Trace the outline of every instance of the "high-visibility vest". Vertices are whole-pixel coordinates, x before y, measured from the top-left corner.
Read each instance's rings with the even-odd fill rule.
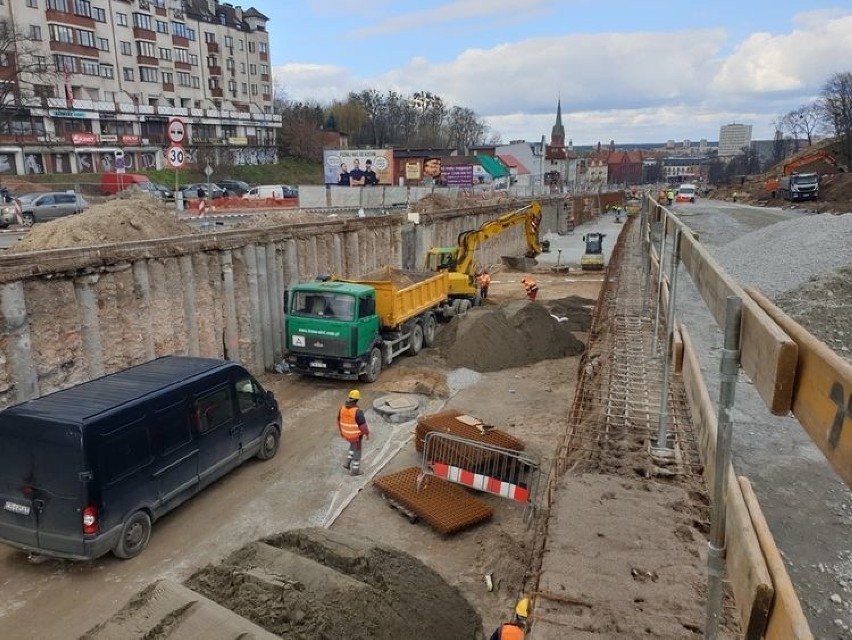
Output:
[[[491,279],[489,274],[485,273],[484,273],[479,276],[479,282],[482,287],[488,287],[490,284]]]
[[[513,624],[506,623],[501,626],[499,637],[499,640],[524,640],[525,634],[523,629]]]
[[[338,424],[341,436],[346,440],[350,442],[356,442],[363,435],[356,419],[358,408],[357,406],[349,407],[345,406],[340,409],[338,420]]]

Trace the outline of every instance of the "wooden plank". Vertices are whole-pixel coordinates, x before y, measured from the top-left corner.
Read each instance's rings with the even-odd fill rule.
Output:
[[[773,594],[771,578],[760,548],[759,542],[732,467],[729,463],[725,473],[729,473],[726,497],[726,567],[746,638],[759,638],[766,625]],[[690,409],[693,424],[697,432],[707,487],[712,487],[715,479],[715,469],[717,426],[716,409],[709,396],[692,341],[685,327],[681,327],[681,336],[684,344],[683,373],[682,377]]]
[[[740,358],[742,368],[749,376],[762,399],[773,414],[786,415],[791,407],[798,349],[797,345],[723,269],[718,265],[705,248],[690,235],[684,235],[681,244],[682,261],[711,313],[720,327],[724,327],[725,320],[726,298],[732,295],[742,299],[742,316],[740,334],[741,353]]]
[[[852,364],[840,357],[756,290],[748,287],[747,292],[774,321],[795,340],[799,352],[792,395],[792,412],[835,470],[848,486],[852,487]]]
[[[739,483],[754,528],[757,534],[762,553],[766,561],[775,591],[775,595],[770,612],[765,634],[766,640],[809,640],[813,637],[799,600],[786,569],[780,552],[776,545],[767,522],[749,480],[744,477],[738,477]]]
[[[673,334],[672,357],[672,364],[676,373],[681,373],[683,365],[683,342],[680,327],[675,327]]]

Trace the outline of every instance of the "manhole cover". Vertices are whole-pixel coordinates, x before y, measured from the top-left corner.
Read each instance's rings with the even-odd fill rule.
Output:
[[[419,407],[419,401],[418,397],[412,395],[398,394],[378,397],[373,403],[374,410],[385,418],[388,422],[404,422],[416,418]]]

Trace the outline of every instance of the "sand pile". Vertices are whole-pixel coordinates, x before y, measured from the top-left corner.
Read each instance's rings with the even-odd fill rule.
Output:
[[[9,249],[10,253],[91,246],[115,243],[167,238],[192,234],[194,229],[176,218],[175,212],[158,200],[146,195],[134,195],[130,197],[116,198],[101,204],[94,205],[84,213],[34,225],[29,234]]]
[[[589,317],[588,300],[569,298],[559,302],[565,321],[558,321],[544,304],[524,300],[494,308],[488,306],[471,309],[466,316],[456,319],[439,333],[435,344],[441,355],[451,366],[468,368],[480,372],[487,372],[530,365],[543,360],[560,358],[581,354],[586,346],[574,336],[573,332],[588,327],[587,321],[579,321],[578,317]]]
[[[234,229],[245,229],[268,228],[291,224],[304,223],[313,223],[330,220],[328,215],[302,212],[300,209],[293,208],[284,210],[270,211],[253,214],[231,227]]]
[[[187,586],[282,638],[346,638],[366,640],[416,640],[432,638],[475,638],[481,631],[481,618],[455,587],[450,586],[433,570],[412,556],[391,548],[377,545],[366,539],[319,529],[302,529],[288,532],[249,544],[232,554],[220,564],[200,570],[187,581]]]
[[[411,204],[411,210],[417,212],[425,213],[442,211],[457,208],[459,203],[455,200],[439,194],[430,194]]]

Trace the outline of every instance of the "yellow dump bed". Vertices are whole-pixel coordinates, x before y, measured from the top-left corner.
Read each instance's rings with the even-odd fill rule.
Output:
[[[449,291],[449,272],[429,272],[409,271],[388,267],[384,268],[366,275],[363,279],[340,279],[346,282],[370,286],[376,290],[377,314],[383,327],[393,329],[398,327],[408,320],[447,301]]]

